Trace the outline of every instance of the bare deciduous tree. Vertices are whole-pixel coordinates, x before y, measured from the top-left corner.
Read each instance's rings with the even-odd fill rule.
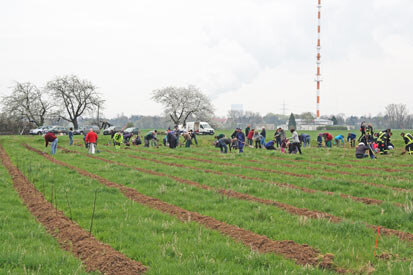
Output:
[[[29,82],[23,83],[17,82],[13,88],[13,90],[10,96],[6,96],[2,98],[3,110],[12,116],[25,120],[30,123],[34,124],[39,127],[43,125],[45,121],[46,117],[49,113],[52,107],[52,105],[46,97],[46,93],[36,87],[36,86]]]
[[[157,103],[161,103],[164,107],[164,111],[166,116],[170,117],[174,124],[178,125],[182,123],[185,126],[187,119],[191,117],[197,120],[204,120],[208,121],[215,111],[208,97],[195,87],[191,85],[187,87],[169,87],[162,89],[153,91],[152,99]]]
[[[404,104],[390,104],[385,107],[386,111],[386,115],[385,116],[388,121],[389,127],[392,128],[397,129],[401,129],[405,128],[408,116],[408,110],[406,105]]]
[[[89,81],[80,79],[76,76],[73,75],[69,76],[59,77],[47,83],[47,88],[56,103],[56,106],[59,106],[59,117],[67,121],[72,122],[75,129],[78,129],[78,118],[88,112],[93,112],[97,107],[101,108],[104,101],[96,90],[95,86]]]

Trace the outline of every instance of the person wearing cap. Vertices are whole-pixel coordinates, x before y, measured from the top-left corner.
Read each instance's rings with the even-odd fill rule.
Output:
[[[406,133],[402,132],[401,135],[404,140],[405,144],[406,144],[405,149],[402,153],[402,155],[406,154],[408,151],[409,155],[412,155],[413,153],[413,135],[409,133]]]
[[[362,142],[356,147],[356,154],[355,152],[356,158],[361,159],[366,158],[370,156],[371,159],[375,159],[375,155],[373,153],[372,149],[368,146]],[[369,153],[368,154],[365,152],[369,151]]]

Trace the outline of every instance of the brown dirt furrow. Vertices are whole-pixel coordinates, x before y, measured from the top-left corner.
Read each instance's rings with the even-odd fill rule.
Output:
[[[213,161],[209,160],[200,159],[174,155],[156,152],[152,152],[141,150],[138,151],[147,154],[156,154],[164,156],[173,157],[175,157],[181,159],[193,160],[196,161],[217,164],[222,164],[226,166],[233,166],[242,167],[242,165],[238,164],[234,164],[228,163],[224,164],[221,162],[217,163]],[[412,190],[403,188],[388,186],[381,184],[374,183],[354,180],[347,180],[348,182],[355,183],[377,187],[387,189],[391,189],[398,192],[412,192]],[[324,176],[320,176],[320,178],[331,181],[336,181],[336,178]],[[314,175],[304,174],[298,174],[302,176],[300,177],[314,178]],[[285,173],[283,174],[295,177],[298,175],[294,173]],[[269,170],[273,173],[277,173],[279,171],[273,170]],[[243,168],[251,169],[249,168],[251,167],[248,166],[244,167]]]
[[[202,162],[219,165],[239,167],[261,171],[259,168],[246,166],[230,163],[225,163],[219,162],[219,163],[209,160],[201,159],[190,157],[176,156],[171,156],[179,159],[193,160],[195,161]],[[340,196],[344,198],[348,198],[365,204],[373,204],[380,205],[384,201],[376,199],[364,197],[357,197],[345,194],[340,194]],[[299,187],[289,184],[284,183],[282,184],[264,180],[265,182],[269,182],[280,186],[282,185],[286,187],[297,189],[310,193],[320,192],[329,195],[335,195],[335,192],[323,191],[316,190],[305,188]],[[165,156],[170,156],[172,155],[156,152],[144,152],[148,154],[153,154]],[[330,177],[320,177],[330,181],[335,181],[335,179]],[[395,206],[399,207],[403,207],[403,205],[399,203],[394,203]],[[264,169],[270,171],[273,173],[278,173],[278,171],[269,169]],[[249,177],[245,177],[253,180],[257,180],[257,178]],[[293,174],[287,173],[290,175],[294,176]],[[311,174],[307,176],[313,177]],[[112,152],[111,150],[107,152]],[[232,175],[236,176],[233,173]]]
[[[279,160],[287,161],[300,162],[316,164],[323,165],[341,167],[360,169],[360,168],[368,170],[378,170],[374,167],[357,165],[358,166],[355,166],[351,164],[340,164],[328,162],[318,161],[307,160],[303,160],[289,159],[281,157],[273,156],[268,156],[271,158]],[[407,164],[396,164],[391,166],[393,167],[391,168],[386,168],[382,167],[381,170],[392,173],[404,172],[407,173],[413,173],[413,171],[409,171],[397,169],[392,168],[395,167],[413,167],[413,165]],[[216,153],[218,151],[214,150],[208,150],[212,153]],[[362,162],[359,160],[355,159],[351,161],[354,162]],[[210,156],[209,154],[196,153],[201,155]]]
[[[336,217],[330,214],[323,212],[308,210],[312,212],[311,214],[307,212],[307,216],[305,213],[306,208],[297,208],[301,216],[306,216],[311,218],[315,218],[318,214],[318,218],[326,218],[333,222],[338,222],[343,220],[342,218]],[[189,167],[185,165],[179,164],[173,164],[168,162],[164,162],[168,165],[172,166],[190,168],[194,168],[194,170],[200,170],[204,171],[208,173],[215,173],[221,175],[235,176],[246,179],[255,180],[263,182],[271,182],[263,179],[228,173],[226,173],[205,169],[194,167]],[[380,226],[380,230],[383,230],[383,234],[396,236],[403,240],[413,241],[413,234],[406,232],[390,229]],[[205,186],[185,179],[181,179],[177,177],[173,176],[169,176],[161,173],[149,170],[146,172],[154,175],[163,176],[169,177],[178,181],[182,180],[181,182],[193,185],[199,187],[203,189],[211,190],[212,187]],[[85,154],[83,155],[104,161],[105,162],[114,164],[126,167],[133,169],[145,171],[146,170],[142,168],[132,167],[127,165],[102,158]],[[284,187],[302,190],[309,193],[314,193],[318,191],[312,189],[308,189],[288,184],[278,183],[273,183]],[[375,200],[368,198],[357,198],[362,202],[368,204],[372,204],[371,200]],[[376,230],[379,226],[372,225],[365,223],[368,228]],[[139,157],[132,155],[128,155],[139,159],[152,161],[152,159],[147,159]],[[72,153],[82,154],[80,152],[63,149],[67,152]],[[291,207],[288,212],[294,215],[294,211]],[[335,193],[331,192],[323,191],[327,194],[333,195]],[[162,161],[156,160],[157,163],[162,164],[164,163]],[[236,192],[231,190],[225,190],[225,192]],[[117,153],[112,151],[106,151],[112,153]],[[275,202],[270,200],[271,203],[266,203],[268,204]],[[364,202],[360,200],[366,199]],[[222,188],[220,191],[222,194]],[[244,194],[240,193],[242,195],[248,195]]]
[[[82,175],[92,178],[109,187],[116,188],[120,190],[126,197],[139,203],[177,217],[183,222],[193,221],[203,225],[208,228],[216,230],[240,242],[254,250],[264,253],[272,253],[279,254],[288,259],[294,260],[297,264],[304,265],[310,265],[328,269],[343,273],[348,271],[342,268],[336,267],[333,261],[334,256],[330,254],[321,255],[319,251],[305,244],[304,245],[298,244],[292,241],[278,241],[270,239],[264,235],[260,235],[250,231],[222,222],[211,217],[202,215],[196,212],[189,211],[154,198],[141,194],[135,189],[117,184],[99,176],[56,159],[26,144],[26,148],[39,154],[56,164],[66,167],[75,171]],[[95,156],[85,155],[91,158],[98,159],[110,163],[120,165],[122,164]],[[157,172],[144,169],[136,168],[137,170],[155,175],[164,175]],[[78,152],[65,149],[66,152],[79,153]]]
[[[43,196],[25,177],[11,161],[9,157],[0,144],[0,154],[3,164],[7,169],[13,180],[14,187],[25,204],[34,217],[46,228],[47,232],[57,239],[61,247],[70,252],[80,259],[85,266],[87,271],[98,271],[104,274],[142,274],[148,269],[140,263],[129,258],[105,244],[100,242],[77,224],[67,218],[63,212],[56,210],[53,205],[46,200]]]
[[[133,155],[127,155],[130,157],[146,161],[149,161],[165,165],[191,169],[219,175],[223,175],[234,176],[245,179],[257,181],[264,182],[276,185],[281,187],[300,190],[307,193],[314,193],[318,192],[326,194],[332,196],[336,194],[333,192],[323,191],[319,191],[302,187],[296,186],[291,184],[274,182],[272,181],[251,177],[235,174],[229,173],[225,173],[208,169],[204,169],[196,167],[187,166],[187,165],[178,164],[151,159],[141,157]],[[356,197],[349,195],[343,194],[339,195],[344,198],[348,198],[365,204],[381,204],[382,201],[370,198]],[[399,204],[398,206],[400,207],[403,205]],[[112,152],[113,151],[107,151]]]

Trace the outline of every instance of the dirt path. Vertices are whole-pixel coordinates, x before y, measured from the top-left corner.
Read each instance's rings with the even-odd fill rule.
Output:
[[[98,271],[104,274],[141,274],[145,272],[147,268],[140,263],[129,258],[105,244],[100,242],[77,224],[68,219],[62,212],[55,209],[53,205],[46,200],[43,196],[25,177],[11,161],[9,157],[0,144],[0,154],[3,164],[7,169],[13,180],[14,187],[25,204],[33,216],[46,228],[47,232],[57,239],[61,247],[70,252],[80,259],[85,266],[87,271]]]
[[[171,176],[158,172],[141,168],[135,167],[130,166],[125,164],[113,161],[99,157],[87,154],[83,154],[83,155],[93,159],[97,159],[109,163],[114,164],[147,173],[159,176],[169,177],[170,178],[180,182],[189,184],[191,181],[173,176]],[[396,236],[402,240],[413,241],[413,234],[406,232],[385,228],[387,227],[371,225],[365,222],[366,227],[372,229],[376,231],[380,227],[380,232],[385,235]],[[326,218],[333,217],[333,222],[338,222],[342,220],[342,219],[329,214],[324,212],[313,211],[314,213],[308,217],[313,218],[323,218],[323,216],[317,217],[313,215],[315,213],[321,213],[329,216],[324,216]],[[81,154],[83,153],[66,149],[62,149],[69,153]],[[200,185],[199,183],[191,184],[192,185]],[[32,148],[26,145],[24,145],[29,149]],[[294,211],[288,213],[294,214]],[[299,211],[305,214],[305,211]],[[313,190],[312,194],[317,191]],[[302,210],[306,210],[308,209],[300,209]],[[207,171],[212,171],[211,169]],[[245,195],[244,193],[240,195]],[[170,163],[167,164],[170,165]],[[116,152],[111,152],[114,153]]]
[[[279,254],[288,259],[294,260],[297,264],[304,265],[310,265],[331,270],[342,273],[346,272],[347,270],[335,266],[333,262],[334,255],[330,254],[321,255],[319,251],[305,244],[304,245],[298,244],[292,241],[278,241],[270,239],[264,235],[260,235],[244,229],[217,220],[211,217],[202,215],[196,212],[189,211],[162,201],[158,199],[147,196],[140,193],[135,189],[117,184],[99,176],[56,159],[47,154],[42,153],[41,151],[27,145],[25,145],[26,148],[39,154],[56,164],[66,167],[75,171],[84,176],[92,178],[109,187],[116,188],[120,190],[125,196],[139,203],[177,217],[183,222],[193,221],[203,225],[209,229],[213,229],[240,242],[254,250],[264,253],[272,253]],[[141,168],[142,172],[146,172],[151,174],[158,175],[158,173],[153,171],[147,171]],[[90,155],[85,155],[96,159],[106,160]],[[65,150],[74,153],[80,153],[78,152],[69,150]]]

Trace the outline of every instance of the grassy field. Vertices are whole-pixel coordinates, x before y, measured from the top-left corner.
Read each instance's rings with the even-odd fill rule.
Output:
[[[243,155],[233,152],[225,155],[212,145],[213,136],[198,137],[199,146],[178,149],[132,147],[115,150],[107,136],[100,136],[97,155],[88,155],[78,135],[74,141],[81,146],[69,146],[67,136],[59,137],[58,155],[42,155],[44,144],[42,137],[1,137],[0,142],[12,161],[43,196],[75,223],[85,230],[90,230],[95,194],[96,202],[92,233],[96,239],[147,267],[147,274],[331,274],[345,271],[363,274],[413,274],[413,197],[412,156],[399,156],[404,144],[397,130],[393,139],[396,149],[387,156],[379,156],[377,160],[356,160],[352,148],[316,148],[314,140],[317,133],[311,131],[312,147],[303,149],[303,155],[288,155],[247,147]],[[65,262],[62,274],[77,274],[85,272],[79,261],[60,249],[26,211],[11,183],[11,179],[4,168],[0,167],[1,189],[8,195],[0,197],[2,240],[6,241],[6,249],[0,248],[0,273],[18,273],[26,269],[35,274],[56,274],[56,262]],[[378,226],[380,231],[376,258],[374,254]],[[42,248],[38,260],[34,255],[37,246]],[[30,241],[34,232],[42,236]],[[20,236],[9,240],[8,235]],[[346,132],[332,131],[333,135]],[[272,138],[273,131],[266,134]],[[12,249],[12,242],[18,245]]]

